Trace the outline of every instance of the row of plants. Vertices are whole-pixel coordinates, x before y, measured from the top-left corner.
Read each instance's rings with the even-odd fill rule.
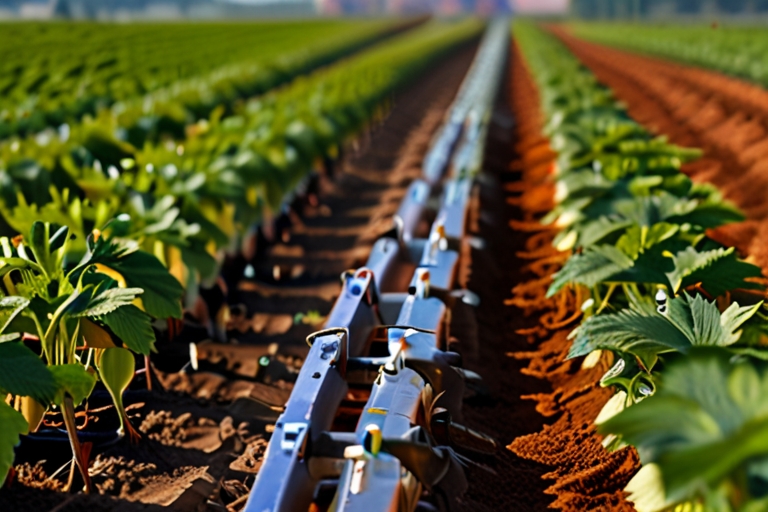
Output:
[[[756,26],[678,25],[665,24],[661,25],[622,23],[574,23],[569,26],[575,35],[592,41],[708,68],[755,82],[763,86],[768,86],[768,59],[766,52],[768,41],[764,29]]]
[[[706,230],[743,218],[711,185],[694,183],[680,171],[682,164],[698,157],[699,151],[672,146],[662,137],[654,137],[630,119],[619,102],[555,37],[530,24],[516,24],[515,37],[538,86],[545,123],[545,133],[558,157],[551,174],[556,187],[556,206],[541,222],[559,227],[555,247],[571,255],[553,278],[547,295],[573,294],[581,305],[582,322],[570,335],[569,358],[587,356],[583,364],[592,365],[603,356],[613,364],[600,383],[617,391],[596,420],[606,447],[613,450],[630,444],[636,448],[644,465],[628,485],[629,498],[640,512],[676,510],[739,511],[764,510],[768,504],[768,399],[763,391],[768,383],[767,319],[763,302],[765,290],[760,269],[707,237]]]
[[[55,137],[43,143],[29,138],[16,145],[0,146],[0,212],[7,226],[0,228],[0,234],[27,233],[34,219],[64,223],[83,240],[93,228],[103,228],[107,234],[142,240],[142,247],[167,263],[177,277],[194,293],[194,282],[215,278],[225,250],[236,251],[249,227],[279,212],[289,195],[325,157],[335,157],[341,143],[386,109],[386,99],[393,91],[421,71],[425,65],[478,33],[482,24],[469,20],[461,22],[436,22],[379,45],[348,60],[294,81],[291,85],[247,102],[239,114],[223,118],[221,109],[190,126],[183,144],[146,144],[139,149],[111,135],[118,128],[111,117],[75,125],[66,141]]]
[[[408,26],[417,20],[396,22],[392,20],[323,20],[292,22],[165,24],[90,24],[46,23],[4,25],[0,31],[0,46],[5,57],[0,65],[0,139],[35,133],[75,122],[85,115],[93,115],[105,111],[116,117],[128,140],[140,146],[147,137],[156,140],[160,135],[178,136],[186,123],[208,116],[218,105],[226,105],[229,111],[237,100],[259,94]]]
[[[269,212],[277,211],[299,182],[326,157],[385,111],[388,98],[435,60],[478,35],[483,25],[475,19],[457,22],[433,22],[336,65],[297,80],[289,86],[249,102],[240,114],[222,120],[220,113],[195,124],[183,146],[145,145],[141,150],[82,123],[66,141],[57,138],[42,145],[30,140],[2,151],[0,207],[8,233],[24,235],[0,237],[0,392],[7,399],[0,403],[0,481],[6,479],[20,435],[36,430],[47,410],[60,414],[72,445],[73,459],[88,490],[88,446],[79,444],[74,409],[89,396],[98,382],[112,395],[124,433],[136,438],[121,404],[121,394],[134,376],[134,353],[149,356],[155,341],[151,320],[181,319],[183,299],[194,295],[202,280],[216,278],[226,250],[237,253],[241,238]]]

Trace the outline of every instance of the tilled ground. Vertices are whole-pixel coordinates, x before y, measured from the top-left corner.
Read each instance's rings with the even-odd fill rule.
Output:
[[[101,495],[66,494],[56,491],[63,487],[62,476],[49,478],[68,458],[68,444],[60,440],[43,444],[25,441],[18,451],[19,476],[11,487],[0,490],[0,510],[78,511],[83,510],[134,511],[172,509],[187,512],[195,510],[239,510],[260,466],[276,414],[263,404],[283,404],[291,391],[290,373],[300,369],[306,334],[320,327],[339,290],[339,272],[364,262],[375,236],[386,230],[409,182],[420,173],[420,164],[429,143],[470,64],[475,50],[474,44],[458,51],[426,72],[422,80],[395,97],[388,117],[351,150],[336,178],[321,182],[319,203],[294,225],[283,243],[273,247],[263,265],[272,270],[276,280],[244,280],[237,291],[243,306],[241,314],[232,318],[228,335],[233,342],[224,346],[200,345],[200,357],[225,368],[224,375],[208,372],[177,373],[187,360],[187,342],[205,339],[205,333],[187,327],[174,347],[165,352],[154,391],[129,391],[125,398],[132,421],[144,437],[138,445],[130,446],[126,440],[96,451],[90,473]],[[257,361],[273,343],[279,343],[278,359],[286,370],[265,383],[237,377],[255,372],[250,362]],[[113,429],[114,409],[92,414],[91,421],[101,422],[102,428]],[[296,322],[295,313],[304,313],[304,320]]]
[[[611,365],[606,356],[588,367],[580,359],[565,361],[570,344],[567,336],[580,319],[580,305],[583,299],[566,290],[551,298],[545,298],[552,274],[558,270],[569,254],[556,252],[551,243],[557,231],[539,223],[538,219],[554,207],[554,186],[550,176],[556,156],[541,133],[542,120],[537,90],[519,53],[514,49],[512,68],[512,104],[517,123],[514,159],[510,168],[520,173],[520,179],[506,184],[509,204],[519,207],[520,215],[509,224],[526,241],[516,256],[525,262],[508,303],[516,314],[527,316],[526,327],[517,331],[529,343],[510,347],[509,357],[526,362],[521,372],[545,385],[546,390],[526,397],[533,400],[537,411],[547,419],[545,425],[530,434],[516,438],[508,448],[519,456],[547,467],[544,479],[549,481],[546,493],[555,496],[551,506],[568,512],[597,511],[633,511],[622,490],[637,469],[639,462],[635,451],[629,447],[610,454],[604,448],[592,422],[613,393],[599,387],[599,379]]]
[[[749,255],[764,271],[768,270],[768,246],[765,242],[768,232],[768,151],[768,91],[755,85],[711,71],[618,50],[580,40],[561,29],[553,30],[584,64],[627,105],[629,115],[653,131],[667,136],[675,144],[704,149],[704,157],[684,166],[683,170],[695,180],[714,184],[747,215],[747,221],[718,229],[710,235],[728,246],[736,246],[743,255]]]
[[[519,207],[505,203],[504,185],[520,181],[520,171],[510,169],[509,164],[515,156],[512,142],[516,131],[511,110],[510,77],[507,73],[495,106],[486,146],[483,171],[479,179],[476,199],[470,210],[470,232],[485,242],[483,250],[471,249],[469,279],[460,283],[480,296],[481,304],[473,311],[464,306],[454,312],[451,333],[459,339],[458,350],[463,354],[465,366],[481,375],[488,390],[488,396],[471,398],[464,404],[465,420],[470,427],[492,436],[504,444],[518,437],[540,430],[545,419],[536,411],[534,402],[523,398],[527,395],[548,392],[549,384],[524,373],[525,363],[507,356],[507,352],[529,350],[526,338],[515,331],[529,324],[519,309],[505,306],[509,290],[524,278],[523,262],[517,255],[524,247],[526,233],[511,230],[508,225],[509,219],[519,219],[522,214]],[[461,500],[460,510],[471,512],[522,511],[545,511],[552,498],[544,493],[547,484],[541,477],[548,469],[545,465],[523,459],[503,447],[495,457],[477,461],[483,466],[468,466],[469,491]]]

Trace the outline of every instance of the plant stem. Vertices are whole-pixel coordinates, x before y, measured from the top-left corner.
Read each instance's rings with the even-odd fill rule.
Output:
[[[86,371],[89,368],[91,363],[94,352],[94,349],[90,348],[88,349],[88,353],[85,365],[84,364]]]
[[[62,413],[73,454],[73,459],[79,470],[84,481],[86,494],[90,493],[92,489],[90,478],[88,472],[88,461],[84,459],[79,440],[77,436],[77,430],[75,420],[74,406],[72,397],[66,394],[62,406]],[[70,477],[70,486],[72,481],[72,474]]]
[[[617,286],[617,283],[611,283],[607,291],[605,296],[597,310],[596,314],[601,313],[604,308],[608,305],[608,302],[613,293]]]
[[[144,357],[145,371],[145,375],[147,386],[147,388],[150,392],[152,389],[151,371],[150,364],[150,359],[149,355],[145,355]]]

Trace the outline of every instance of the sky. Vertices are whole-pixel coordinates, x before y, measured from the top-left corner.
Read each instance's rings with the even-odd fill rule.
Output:
[[[515,8],[516,12],[566,12],[568,5],[568,0],[513,0],[513,4]]]

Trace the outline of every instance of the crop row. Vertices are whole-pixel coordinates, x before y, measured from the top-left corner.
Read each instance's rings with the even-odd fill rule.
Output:
[[[219,105],[225,105],[228,111],[235,100],[262,93],[311,69],[330,62],[406,26],[411,22],[379,21],[329,21],[266,23],[111,25],[77,24],[19,24],[3,26],[0,43],[4,56],[0,71],[0,140],[15,134],[24,135],[75,122],[85,115],[94,115],[106,108],[126,132],[128,141],[141,145],[145,137],[156,138],[160,135],[178,136],[187,120],[193,121],[206,116]]]
[[[768,38],[763,28],[738,26],[697,26],[630,24],[623,23],[579,23],[571,26],[576,35],[596,42],[658,56],[711,69],[752,81],[768,87]]]
[[[481,25],[477,20],[452,23],[432,23],[341,63],[294,82],[290,86],[248,103],[240,114],[221,120],[218,114],[196,124],[183,145],[145,145],[140,151],[87,124],[75,126],[68,138],[54,137],[44,143],[29,141],[4,150],[2,159],[9,164],[3,176],[2,212],[8,225],[24,236],[0,238],[0,291],[0,393],[11,396],[10,403],[0,402],[0,479],[9,471],[19,435],[37,428],[46,410],[55,407],[60,411],[72,445],[74,458],[88,489],[87,452],[80,445],[74,424],[75,407],[88,396],[99,379],[113,397],[125,432],[135,437],[123,411],[120,397],[134,373],[134,352],[148,356],[155,342],[151,319],[181,318],[183,294],[194,297],[202,279],[216,277],[226,249],[237,251],[245,232],[262,219],[263,212],[278,210],[286,196],[328,155],[384,111],[388,97],[432,62],[479,33]]]
[[[553,243],[571,256],[554,276],[547,295],[571,294],[581,306],[582,322],[570,335],[570,358],[587,356],[587,363],[602,357],[613,362],[600,384],[616,391],[595,422],[609,450],[633,444],[644,465],[626,487],[638,511],[686,510],[739,511],[763,510],[768,503],[768,475],[765,471],[765,434],[768,429],[768,373],[765,337],[768,324],[763,303],[765,292],[759,269],[708,238],[705,230],[743,218],[712,186],[693,182],[679,170],[682,164],[699,156],[697,151],[677,147],[653,136],[629,118],[619,103],[558,40],[532,25],[518,24],[514,33],[539,89],[546,135],[558,157],[551,174],[556,186],[556,207],[541,220],[561,230]]]

